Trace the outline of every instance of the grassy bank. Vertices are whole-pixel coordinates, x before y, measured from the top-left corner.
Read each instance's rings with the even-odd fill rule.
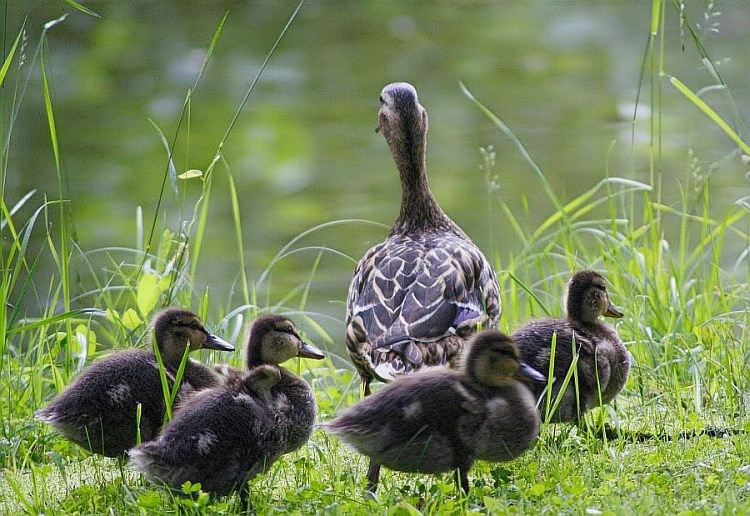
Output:
[[[531,211],[512,213],[495,184],[504,179],[492,149],[483,149],[481,165],[487,179],[488,228],[511,224],[523,249],[509,253],[499,242],[487,251],[499,274],[503,305],[502,329],[511,330],[532,317],[562,313],[562,291],[571,271],[588,266],[602,271],[611,284],[611,296],[627,315],[616,325],[634,360],[631,378],[616,404],[592,411],[584,427],[544,424],[538,445],[512,464],[477,463],[471,475],[476,486],[466,498],[455,489],[450,474],[437,477],[384,473],[377,501],[363,494],[366,461],[322,430],[316,430],[308,446],[279,460],[269,473],[252,482],[251,499],[256,512],[393,514],[486,512],[619,514],[628,513],[747,514],[750,503],[750,262],[750,197],[739,198],[728,213],[713,213],[711,184],[704,164],[686,148],[686,172],[675,202],[665,200],[659,156],[662,137],[660,99],[665,88],[672,88],[739,146],[729,160],[750,154],[738,109],[731,110],[731,125],[676,77],[670,77],[660,51],[665,15],[675,16],[672,5],[654,2],[649,38],[642,64],[642,89],[633,94],[651,106],[651,118],[632,122],[648,126],[650,160],[625,171],[604,169],[602,180],[573,200],[560,198],[528,151],[492,108],[491,99],[477,98],[466,88],[466,109],[481,110],[528,163],[530,187],[546,192],[545,221],[531,225]],[[322,366],[301,361],[286,365],[308,379],[317,394],[320,422],[359,399],[357,378],[342,351],[344,309],[336,321],[308,310],[307,295],[316,286],[316,271],[322,255],[341,253],[312,233],[280,250],[279,257],[304,247],[319,252],[309,263],[309,280],[271,305],[256,287],[264,278],[246,278],[244,232],[232,170],[222,158],[222,148],[242,108],[241,104],[218,142],[215,159],[202,170],[181,171],[175,164],[191,100],[189,92],[174,134],[161,133],[165,144],[164,180],[153,219],[144,219],[139,210],[132,223],[136,244],[133,248],[82,249],[77,245],[75,200],[65,194],[70,181],[61,160],[45,37],[50,24],[36,42],[19,32],[0,72],[0,82],[5,81],[2,170],[1,312],[0,317],[0,412],[4,415],[0,447],[0,511],[7,513],[239,513],[239,499],[177,498],[145,483],[141,477],[110,459],[90,456],[33,419],[33,412],[54,396],[90,361],[112,349],[148,345],[148,319],[164,305],[192,306],[222,337],[239,343],[249,322],[262,310],[289,314],[333,357]],[[25,108],[30,74],[41,73],[52,160],[59,194],[49,199],[34,191],[19,199],[5,198],[16,113]],[[216,299],[200,279],[197,266],[213,225],[207,207],[212,203],[231,204],[236,241],[237,268],[226,273],[237,278],[237,288],[229,298]],[[697,48],[731,109],[731,96],[700,37],[686,19],[686,43]],[[621,432],[622,436],[604,440],[594,434],[603,421]],[[218,199],[211,194],[216,181],[229,182],[229,198]],[[211,58],[224,26],[222,19],[207,47],[206,62]],[[730,430],[731,435],[706,435],[705,429]],[[187,186],[198,186],[195,199],[186,195]],[[619,148],[637,145],[628,141],[612,143]],[[334,221],[357,228],[359,221]],[[221,358],[204,352],[206,363]],[[191,90],[199,86],[205,63]],[[240,350],[230,360],[241,364]]]

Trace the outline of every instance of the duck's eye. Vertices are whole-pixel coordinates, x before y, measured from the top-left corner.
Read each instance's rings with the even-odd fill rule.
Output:
[[[381,95],[380,94],[379,100],[382,105],[385,101],[383,96]]]

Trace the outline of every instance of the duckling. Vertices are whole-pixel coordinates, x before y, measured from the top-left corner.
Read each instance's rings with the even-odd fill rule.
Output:
[[[435,367],[397,378],[328,423],[325,427],[377,463],[398,471],[432,473],[456,470],[456,481],[468,493],[468,472],[475,460],[507,461],[517,457],[533,445],[539,432],[540,420],[532,393],[519,379],[543,382],[544,376],[521,361],[519,350],[509,337],[495,330],[484,330],[474,336],[467,346],[461,370]]]
[[[631,363],[631,357],[620,339],[616,330],[599,319],[601,315],[617,318],[623,317],[623,312],[612,304],[609,298],[604,277],[593,270],[583,270],[574,274],[568,285],[566,303],[568,316],[564,319],[545,319],[533,321],[512,334],[512,338],[518,345],[525,361],[540,372],[547,374],[549,370],[552,338],[556,334],[556,345],[553,371],[555,379],[552,385],[552,401],[556,400],[564,379],[573,361],[574,353],[578,354],[577,370],[578,384],[577,394],[572,376],[557,409],[552,416],[552,421],[567,422],[579,420],[585,411],[613,400],[626,383]],[[542,397],[546,385],[534,385],[533,390],[537,398]],[[546,404],[540,402],[540,410],[544,416]]]
[[[140,431],[141,441],[154,439],[163,425],[166,409],[157,359],[153,351],[141,350],[128,350],[114,353],[88,367],[59,395],[45,407],[36,412],[36,418],[52,425],[69,440],[94,453],[110,457],[120,456],[137,444],[137,404],[141,405]],[[159,350],[171,388],[187,345],[191,352],[198,349],[235,350],[231,344],[208,332],[195,313],[175,307],[162,310],[153,321],[154,345]],[[221,380],[211,369],[195,361],[189,359],[185,365],[177,401],[185,398],[190,392],[218,385]]]
[[[497,326],[501,311],[498,282],[494,271],[481,251],[453,220],[439,206],[428,186],[425,158],[428,114],[419,102],[415,88],[408,83],[393,83],[384,87],[381,92],[378,128],[385,138],[399,171],[402,189],[400,212],[385,240],[367,251],[356,267],[349,287],[346,316],[346,342],[349,354],[360,375],[365,397],[371,393],[370,384],[374,379],[385,382],[423,367],[449,364],[455,366],[468,337],[480,326]],[[367,475],[371,485],[376,485],[379,469],[373,462]]]
[[[225,385],[202,391],[189,398],[156,440],[143,444],[130,452],[131,463],[151,481],[178,490],[185,481],[200,482],[202,490],[218,495],[225,495],[238,489],[243,499],[247,497],[247,483],[252,477],[269,469],[277,458],[299,448],[309,439],[316,416],[316,406],[313,393],[307,384],[279,364],[293,357],[324,359],[323,353],[312,345],[302,340],[295,326],[285,316],[262,316],[253,324],[247,346],[247,373],[240,377],[230,376]]]
[[[500,315],[499,287],[494,271],[483,254],[457,224],[450,219],[440,207],[429,189],[425,161],[428,114],[419,102],[414,87],[406,83],[394,83],[384,87],[380,95],[379,129],[388,143],[400,174],[402,189],[401,209],[386,240],[368,250],[357,265],[349,288],[346,319],[346,341],[349,353],[360,374],[365,394],[369,394],[371,380],[389,381],[397,376],[423,367],[456,362],[468,336],[481,324],[497,325]]]

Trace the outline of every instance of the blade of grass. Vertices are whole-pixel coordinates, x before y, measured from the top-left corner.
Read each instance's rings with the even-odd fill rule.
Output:
[[[668,76],[671,84],[715,123],[739,146],[746,155],[750,155],[750,145],[744,142],[736,132],[707,104],[682,82],[674,76]]]
[[[2,67],[0,67],[0,87],[4,87],[4,81],[11,63],[12,63],[17,48],[25,29],[25,23],[23,23],[21,29],[3,63]]]

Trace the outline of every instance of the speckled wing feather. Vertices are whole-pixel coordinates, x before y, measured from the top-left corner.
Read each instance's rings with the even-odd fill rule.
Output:
[[[495,274],[481,251],[464,236],[450,232],[435,232],[416,236],[394,235],[368,251],[357,266],[349,291],[347,307],[347,345],[353,361],[363,376],[384,381],[427,365],[445,364],[461,351],[465,337],[474,331],[478,325],[496,325],[500,315],[499,290]]]

